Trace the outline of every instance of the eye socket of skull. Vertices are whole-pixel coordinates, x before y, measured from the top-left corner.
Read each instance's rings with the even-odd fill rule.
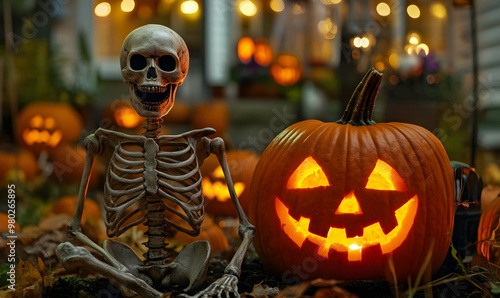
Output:
[[[130,67],[131,69],[136,71],[143,70],[147,65],[147,58],[139,54],[135,54],[131,56],[130,61]]]
[[[164,55],[158,58],[158,65],[160,68],[162,70],[166,72],[171,72],[177,69],[177,62],[175,58],[173,56],[169,55]]]

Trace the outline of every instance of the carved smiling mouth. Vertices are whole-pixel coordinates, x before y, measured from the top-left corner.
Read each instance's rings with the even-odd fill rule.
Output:
[[[299,220],[294,219],[289,213],[289,208],[284,205],[279,198],[275,197],[275,208],[283,230],[292,241],[300,248],[306,239],[318,246],[318,255],[328,258],[329,249],[333,249],[340,252],[348,252],[348,261],[361,261],[362,251],[364,248],[375,245],[380,245],[383,254],[393,251],[403,243],[412,227],[416,215],[418,203],[418,198],[416,194],[402,206],[395,211],[395,215],[397,222],[397,226],[393,228],[389,233],[384,233],[379,222],[370,225],[363,228],[363,234],[358,236],[347,238],[345,228],[340,228],[330,227],[326,237],[320,236],[309,231],[310,219],[301,216]]]
[[[171,84],[167,84],[165,87],[161,86],[151,86],[143,85],[139,86],[132,83],[133,90],[135,95],[141,102],[143,104],[147,106],[158,106],[162,104],[166,101],[174,97],[171,95],[175,94],[176,89],[177,85]]]

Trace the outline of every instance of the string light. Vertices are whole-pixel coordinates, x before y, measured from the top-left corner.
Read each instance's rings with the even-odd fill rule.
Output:
[[[250,0],[243,0],[245,1],[241,1],[239,5],[240,12],[244,15],[249,17],[254,16],[257,12],[257,6]]]
[[[107,2],[100,2],[95,8],[95,15],[99,17],[105,17],[109,15],[111,11],[111,5]]]
[[[285,7],[283,0],[271,0],[270,3],[270,7],[273,11],[278,12],[280,12],[284,10],[284,5]]]
[[[390,15],[391,11],[390,7],[387,3],[383,2],[380,2],[376,7],[376,9],[377,13],[381,16],[386,16]]]
[[[417,5],[412,4],[407,7],[407,12],[410,17],[415,19],[420,17],[420,10]]]
[[[199,8],[199,6],[197,2],[193,0],[187,0],[189,1],[184,1],[181,5],[181,11],[185,14],[193,14],[197,12]]]
[[[130,12],[134,9],[135,5],[135,4],[134,0],[123,0],[120,6],[122,11],[125,12]]]

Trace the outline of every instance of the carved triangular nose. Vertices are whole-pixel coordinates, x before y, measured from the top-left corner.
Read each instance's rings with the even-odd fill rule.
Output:
[[[156,79],[157,77],[156,69],[153,67],[149,67],[147,73],[147,79]]]
[[[360,207],[359,203],[354,194],[354,190],[348,194],[348,195],[344,197],[336,211],[335,214],[363,214],[363,213]]]

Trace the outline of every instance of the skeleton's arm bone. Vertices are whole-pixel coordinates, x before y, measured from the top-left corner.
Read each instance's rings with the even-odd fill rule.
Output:
[[[85,138],[84,143],[84,147],[86,151],[86,157],[84,170],[82,176],[78,197],[78,200],[74,216],[71,222],[68,227],[68,233],[74,236],[74,233],[80,231],[82,214],[83,212],[84,202],[86,198],[89,182],[91,174],[91,169],[93,164],[94,158],[99,152],[99,141],[95,134],[92,134]]]
[[[225,274],[231,274],[239,277],[241,270],[241,266],[246,252],[253,239],[255,227],[251,225],[240,204],[236,194],[225,155],[225,150],[224,141],[220,138],[216,138],[210,141],[210,151],[216,155],[223,171],[230,195],[232,201],[237,211],[239,222],[239,234],[242,242],[225,270]]]
[[[68,227],[68,234],[96,250],[112,264],[116,268],[122,271],[128,271],[128,269],[118,262],[101,247],[88,238],[86,235],[81,232],[81,220],[90,178],[91,170],[95,156],[99,153],[100,149],[99,139],[94,133],[84,139],[84,147],[86,151],[86,160],[79,191],[78,200],[74,216]]]

